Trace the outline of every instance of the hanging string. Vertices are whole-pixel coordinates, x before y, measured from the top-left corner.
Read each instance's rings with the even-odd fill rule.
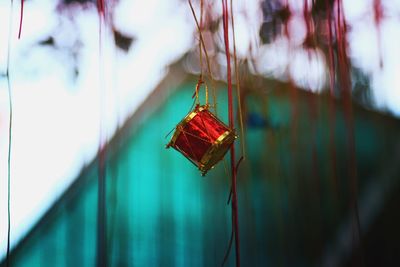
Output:
[[[208,53],[205,44],[204,39],[201,28],[194,10],[191,0],[187,0],[190,7],[193,17],[195,21],[196,25],[199,35],[201,45],[199,45],[201,50],[203,51],[206,59],[207,68],[209,77],[210,77],[213,97],[213,104],[214,112],[217,116],[217,104],[215,88],[215,81],[212,74],[211,66]],[[202,64],[201,66],[201,71],[202,69]]]
[[[200,38],[199,37],[199,42],[198,44],[199,48],[199,52],[200,70],[200,80],[204,79],[203,78],[203,58],[202,43]],[[202,32],[203,24],[203,7],[204,5],[203,0],[201,0],[200,3],[200,23],[198,27],[198,32],[200,33]]]
[[[103,99],[103,87],[105,83],[102,81],[104,69],[102,50],[103,46],[103,32],[102,30],[103,24],[106,25],[106,15],[105,11],[104,0],[97,0],[97,6],[99,14],[99,62],[100,60],[99,69],[99,92],[100,114],[99,127],[100,135],[99,139],[98,156],[99,159],[98,164],[98,190],[97,207],[98,211],[97,216],[97,250],[96,265],[99,267],[107,266],[107,234],[106,236],[107,228],[106,198],[106,138],[103,129],[103,114],[105,109],[103,106],[104,97]]]
[[[18,39],[20,39],[22,31],[23,18],[24,10],[24,0],[21,0],[20,9],[20,19],[19,24]]]
[[[358,241],[360,254],[359,260],[362,266],[365,266],[365,262],[363,248],[363,241],[361,235],[361,229],[358,208],[358,179],[356,159],[356,152],[354,130],[354,119],[352,107],[352,92],[350,74],[350,64],[348,60],[346,45],[347,46],[346,32],[347,32],[345,20],[343,12],[343,5],[342,0],[338,0],[337,5],[336,30],[338,38],[338,55],[340,80],[340,84],[342,88],[342,96],[345,116],[345,120],[347,131],[347,153],[349,156],[348,165],[350,188],[350,196],[349,203],[350,209],[354,214],[354,218],[353,225],[354,223],[353,239]]]
[[[236,92],[238,99],[239,122],[240,127],[241,139],[240,137],[241,147],[241,156],[237,164],[236,165],[236,172],[240,164],[245,158],[245,142],[244,127],[242,111],[242,105],[240,85],[240,80],[237,57],[236,46],[235,30],[234,23],[233,6],[233,2],[232,0],[230,1],[231,7],[230,5],[231,23],[232,32],[233,46],[233,54],[234,60],[235,74],[236,88]],[[231,188],[227,203],[229,204],[230,201],[232,197],[232,188]],[[231,246],[230,244],[229,248],[227,256],[229,255]],[[231,243],[232,241],[232,237],[230,241]]]
[[[232,84],[231,75],[230,55],[229,48],[229,38],[228,25],[229,21],[228,4],[227,0],[222,0],[222,7],[224,36],[225,50],[227,65],[227,71],[228,93],[228,107],[229,127],[234,129],[233,104]],[[237,173],[235,159],[235,147],[232,143],[230,150],[231,161],[232,197],[232,203],[231,205],[232,209],[233,225],[235,236],[236,265],[238,267],[240,266],[240,250],[239,233],[238,210],[237,198],[236,177]]]
[[[332,12],[331,7],[328,0],[325,0],[325,4],[326,8],[328,25],[328,51],[329,55],[328,59],[329,65],[329,84],[330,88],[329,107],[329,123],[330,127],[329,132],[329,143],[331,158],[331,163],[332,175],[334,187],[335,192],[336,200],[338,199],[338,187],[339,189],[338,183],[336,165],[336,149],[334,132],[335,126],[336,117],[334,96],[335,92],[334,93],[335,81],[335,66],[333,46],[332,17]]]
[[[195,98],[195,104],[199,106],[200,104],[199,93],[201,85],[204,84],[205,88],[205,104],[208,108],[209,104],[208,91],[208,87],[201,78],[200,76],[199,79],[196,85],[194,94],[193,94],[192,98]]]
[[[10,265],[10,247],[11,225],[11,157],[12,135],[13,109],[12,92],[10,78],[10,68],[11,46],[11,34],[13,26],[12,20],[13,10],[13,1],[10,2],[9,18],[9,22],[8,43],[7,52],[6,75],[8,91],[9,111],[9,122],[8,141],[8,145],[7,168],[7,217],[8,221],[7,232],[7,241],[6,262],[6,266],[9,267]]]
[[[24,8],[24,0],[21,0],[20,13],[20,19],[19,26],[18,39],[20,39],[22,31],[23,18]]]
[[[104,0],[97,0],[97,6],[99,14],[99,18],[104,20],[104,22],[106,18],[105,9],[105,5]]]
[[[383,60],[382,49],[381,34],[382,36],[381,30],[382,26],[381,28],[382,21],[384,14],[383,7],[381,1],[382,0],[375,0],[373,1],[374,17],[374,22],[377,28],[377,42],[379,54],[379,66],[381,70],[383,67]]]
[[[230,3],[231,24],[232,30],[233,50],[234,64],[235,70],[236,92],[238,99],[239,120],[241,136],[240,141],[241,139],[241,152],[243,160],[246,158],[245,153],[245,142],[244,127],[242,111],[242,106],[240,82],[240,78],[239,73],[237,56],[236,47],[235,28],[234,25],[233,4],[233,0],[231,0]]]
[[[227,261],[228,257],[229,257],[233,241],[234,234],[233,223],[232,221],[232,227],[230,236],[230,240],[229,240],[227,249],[223,259],[223,261],[221,265],[221,267],[223,267]],[[230,195],[231,197],[231,194]]]
[[[332,27],[331,8],[329,2],[329,0],[325,0],[325,4],[326,8],[328,24],[328,43],[329,61],[330,85],[330,94],[333,98],[334,94],[335,76],[335,66],[334,57],[333,44]]]

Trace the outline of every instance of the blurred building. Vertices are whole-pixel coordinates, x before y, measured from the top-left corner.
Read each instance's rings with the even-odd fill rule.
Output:
[[[397,266],[400,262],[397,256],[400,249],[397,242],[400,236],[398,228],[400,218],[397,208],[400,185],[400,123],[398,119],[365,109],[353,103],[355,151],[351,149],[348,118],[342,102],[328,97],[294,89],[289,84],[253,77],[243,84],[242,98],[245,129],[246,158],[240,166],[238,176],[240,240],[243,266]],[[204,177],[186,158],[175,151],[164,149],[169,140],[165,136],[186,114],[191,106],[196,77],[186,74],[178,64],[171,67],[169,73],[142,105],[117,132],[101,155],[84,168],[75,181],[32,229],[11,252],[11,266],[95,266],[99,258],[109,266],[220,266],[227,250],[231,234],[231,209],[227,203],[230,190],[229,172],[222,162]],[[216,91],[218,102],[218,116],[227,121],[226,85],[218,83]],[[105,206],[99,205],[99,176],[105,173]],[[234,247],[225,266],[234,266]],[[333,107],[335,112],[330,114],[329,107]],[[352,156],[356,161],[352,167]],[[359,214],[359,225],[355,215]]]

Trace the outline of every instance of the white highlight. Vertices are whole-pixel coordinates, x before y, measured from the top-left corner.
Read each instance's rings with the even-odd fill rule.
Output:
[[[11,68],[14,109],[12,156],[11,199],[12,223],[11,230],[12,246],[16,244],[20,239],[64,191],[77,175],[84,164],[92,160],[96,154],[100,136],[100,117],[102,121],[101,133],[110,139],[116,129],[140,104],[165,75],[165,67],[182,56],[192,45],[193,24],[187,22],[187,7],[178,1],[122,1],[116,9],[117,29],[126,34],[134,34],[136,41],[127,54],[116,49],[110,30],[103,28],[104,34],[101,59],[99,55],[99,19],[95,9],[74,9],[74,23],[54,11],[56,1],[26,1],[22,38],[17,40],[19,16],[18,5],[15,5],[13,20],[14,24],[13,32]],[[6,81],[2,78],[0,82],[0,211],[0,259],[5,255],[7,235],[7,167],[8,113],[8,100]],[[8,25],[9,1],[1,1],[0,6],[0,40],[7,40]],[[76,41],[80,41],[77,81],[73,81],[73,61],[70,52]],[[0,72],[5,70],[7,42],[0,42]],[[47,39],[52,34],[57,47],[37,45]]]

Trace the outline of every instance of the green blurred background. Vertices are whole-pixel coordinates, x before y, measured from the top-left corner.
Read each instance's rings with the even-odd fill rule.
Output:
[[[378,216],[383,222],[399,220],[398,212],[388,207],[392,201],[386,201],[399,187],[400,169],[394,162],[399,158],[398,137],[400,126],[397,120],[354,106],[354,122],[358,178],[359,206],[363,247],[363,254],[358,253],[358,240],[351,233],[355,231],[351,200],[352,196],[346,125],[341,102],[335,100],[336,112],[334,120],[330,122],[328,96],[298,91],[294,106],[290,89],[284,84],[274,84],[280,90],[249,90],[242,96],[245,127],[246,158],[238,171],[238,193],[241,255],[243,266],[344,266],[365,259],[372,265],[376,257],[380,263],[392,255],[389,250],[379,253],[368,254],[369,244],[375,246],[376,238],[384,238],[386,243],[400,236],[397,227],[383,228],[375,223]],[[172,77],[168,75],[165,80],[117,133],[106,148],[105,168],[99,168],[99,157],[84,168],[77,179],[10,254],[12,266],[92,266],[96,264],[98,200],[98,171],[105,171],[105,237],[103,258],[109,266],[220,266],[228,246],[231,233],[231,209],[227,204],[230,188],[229,173],[226,168],[228,159],[220,163],[204,177],[188,160],[174,150],[164,148],[169,139],[164,137],[190,110],[195,81],[193,76],[176,85],[166,82]],[[218,116],[227,121],[226,87],[218,84]],[[234,266],[234,247],[226,265]],[[370,200],[371,196],[385,193],[385,197]],[[368,234],[377,231],[375,239]],[[335,138],[330,140],[331,129]]]

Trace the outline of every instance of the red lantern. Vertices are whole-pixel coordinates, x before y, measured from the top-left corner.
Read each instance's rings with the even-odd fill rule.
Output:
[[[221,160],[236,138],[235,132],[227,126],[208,110],[208,105],[196,105],[195,109],[187,114],[185,118],[178,124],[170,142],[168,143],[167,148],[172,147],[183,154],[187,158],[199,168],[203,176]]]

